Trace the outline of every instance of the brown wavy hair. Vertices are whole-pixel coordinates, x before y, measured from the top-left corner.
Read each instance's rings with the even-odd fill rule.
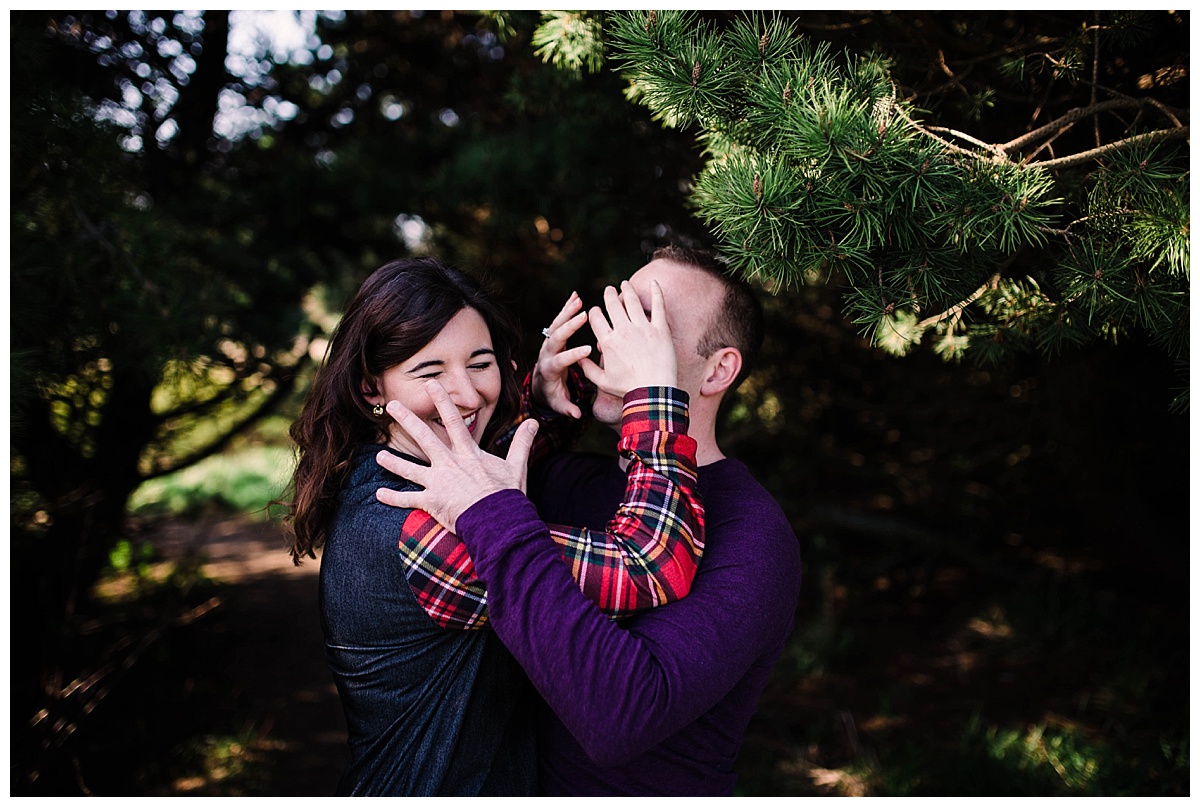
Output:
[[[297,566],[303,556],[316,558],[316,551],[324,545],[341,487],[345,484],[355,450],[363,444],[387,442],[390,418],[375,418],[364,394],[376,394],[381,374],[411,357],[439,334],[448,322],[463,308],[470,307],[483,316],[489,330],[501,376],[501,391],[494,413],[480,440],[486,448],[516,415],[520,388],[513,364],[520,334],[511,316],[468,274],[433,258],[423,257],[390,262],[371,274],[353,297],[332,337],[324,366],[319,370],[300,415],[289,431],[298,451],[287,517],[293,535],[290,551]]]

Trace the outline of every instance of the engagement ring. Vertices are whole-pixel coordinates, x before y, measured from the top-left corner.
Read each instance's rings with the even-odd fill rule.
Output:
[[[542,334],[545,338],[549,338],[550,336],[550,330],[547,326],[547,328],[543,328],[541,332]]]

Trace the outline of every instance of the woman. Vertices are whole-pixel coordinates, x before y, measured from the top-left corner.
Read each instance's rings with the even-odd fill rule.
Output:
[[[517,333],[507,316],[467,274],[428,257],[389,263],[370,276],[347,308],[292,435],[298,447],[291,513],[294,560],[322,551],[319,593],[327,656],[346,714],[352,760],[338,788],[341,794],[378,795],[530,794],[534,792],[533,695],[523,674],[487,626],[486,595],[459,540],[421,511],[389,507],[375,497],[379,487],[416,489],[414,485],[381,469],[374,459],[382,448],[418,462],[427,460],[419,445],[386,415],[386,402],[398,399],[448,445],[448,438],[425,384],[433,378],[443,387],[475,440],[486,446],[511,423],[520,395],[513,362]],[[686,398],[656,405],[673,407],[669,417],[646,419],[644,403],[653,388],[629,393],[642,403],[619,447],[632,463],[626,499],[605,533],[551,527],[584,591],[615,617],[685,596],[702,548],[702,508],[696,493],[695,442],[686,435]]]

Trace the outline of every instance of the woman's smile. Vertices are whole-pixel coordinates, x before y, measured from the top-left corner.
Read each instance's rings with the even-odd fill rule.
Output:
[[[468,414],[464,415],[460,413],[461,418],[469,433],[474,434],[474,429],[478,414],[478,409]],[[441,418],[434,418],[433,422],[445,429],[445,427]]]

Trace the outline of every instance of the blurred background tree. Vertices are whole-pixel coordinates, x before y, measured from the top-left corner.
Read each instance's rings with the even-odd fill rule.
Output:
[[[763,364],[726,415],[728,442],[776,492],[804,541],[810,570],[797,648],[781,666],[813,687],[847,680],[869,632],[856,618],[934,609],[957,618],[972,595],[1012,581],[997,570],[1015,554],[1079,551],[1106,558],[1131,535],[1155,535],[1129,563],[1177,573],[1180,523],[1186,521],[1186,422],[1164,414],[1174,391],[1169,355],[1186,355],[1186,322],[1151,321],[1154,336],[1173,334],[1172,354],[1150,349],[1137,327],[1115,347],[1064,344],[1050,365],[1021,349],[989,371],[943,367],[925,343],[898,364],[855,335],[858,328],[909,308],[914,259],[887,265],[889,299],[843,297],[842,282],[868,289],[866,263],[891,258],[867,237],[855,262],[817,266],[822,286],[766,279],[778,257],[763,248],[739,253],[733,218],[693,206],[729,193],[711,190],[719,149],[734,141],[736,116],[708,114],[713,134],[625,99],[629,81],[598,65],[608,32],[603,16],[562,12],[287,12],[298,40],[272,39],[242,12],[27,11],[11,13],[11,333],[12,601],[29,605],[12,623],[13,790],[73,792],[79,779],[121,781],[116,737],[83,739],[101,701],[147,646],[124,635],[98,646],[93,585],[104,567],[129,561],[128,499],[146,481],[184,468],[294,414],[343,303],[372,268],[406,254],[431,251],[485,277],[535,334],[572,288],[593,299],[663,242],[727,243],[740,267],[763,270],[771,335]],[[1013,143],[1044,122],[1107,98],[1138,99],[1140,114],[1118,120],[1127,103],[1107,107],[1100,135],[1087,117],[1053,141],[1054,156],[1086,150],[1075,135],[1111,137],[1109,125],[1186,126],[1188,13],[1156,11],[1126,22],[1094,12],[878,12],[792,12],[784,18],[830,53],[887,54],[899,113],[959,148],[980,148],[941,127],[992,144]],[[940,317],[996,271],[1012,280],[962,314],[926,324],[934,328],[996,327],[996,312],[1017,293],[1054,295],[1054,268],[1093,221],[1069,225],[1091,203],[1124,204],[1142,185],[1093,183],[1085,166],[1056,171],[1054,223],[1034,222],[1046,245],[983,242],[966,251],[974,276],[953,279],[922,317]],[[799,730],[789,716],[820,713],[800,686],[785,686],[776,729],[828,769],[862,754],[831,739],[828,720]],[[1173,692],[1178,658],[1153,647],[1137,672],[1116,664],[1124,685],[1106,690],[1108,720],[1139,692],[1162,692],[1139,704],[1151,716]],[[1115,260],[1127,285],[1139,276],[1163,279],[1180,258],[1117,250],[1129,233],[1097,229],[1106,251],[1075,250],[1089,260]],[[1180,185],[1157,238],[1187,219],[1186,150],[1169,157],[1166,142],[1155,151],[1151,202]],[[745,165],[730,181],[757,216],[785,169]],[[1092,275],[1096,331],[1116,335],[1123,290]],[[1066,669],[1060,680],[1038,682],[1061,704],[1080,696]],[[744,100],[732,89],[710,94],[703,67],[695,85],[721,110]],[[820,189],[862,195],[880,176],[862,175]],[[701,14],[713,32],[736,30],[742,12]],[[1131,657],[1088,633],[1100,660]],[[722,50],[711,37],[689,62],[719,60]],[[921,697],[882,686],[893,709]],[[984,577],[943,575],[945,557]],[[1106,463],[1118,422],[1123,462]],[[959,253],[922,246],[940,267]],[[1043,625],[1042,650],[1067,643]],[[1165,613],[1166,603],[1141,599],[1141,614]],[[1044,589],[1016,587],[1013,595],[1033,603]],[[1108,625],[1120,625],[1122,608],[1102,608]],[[931,163],[953,167],[948,145]]]

